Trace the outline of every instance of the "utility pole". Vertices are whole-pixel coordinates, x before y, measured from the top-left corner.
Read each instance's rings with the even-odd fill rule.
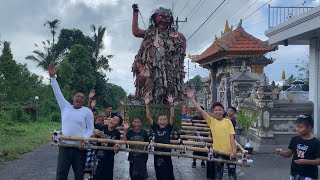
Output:
[[[187,18],[186,17],[184,21],[179,21],[178,17],[176,17],[175,24],[176,30],[177,32],[179,28],[179,24],[177,23],[182,22],[187,22]]]
[[[189,76],[189,72],[190,68],[189,63],[190,59],[188,57],[188,67],[187,71],[188,69],[187,75],[188,73],[188,85],[190,85],[189,79],[190,81]]]

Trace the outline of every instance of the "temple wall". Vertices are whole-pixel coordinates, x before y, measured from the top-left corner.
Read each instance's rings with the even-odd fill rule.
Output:
[[[256,103],[250,102],[245,102],[241,105],[241,109],[248,110],[252,111],[253,110],[260,112],[260,116],[259,116],[257,121],[254,125],[250,130],[249,135],[250,142],[255,151],[260,152],[273,152],[274,147],[280,147],[286,149],[292,137],[297,135],[295,128],[295,121],[299,115],[304,114],[313,114],[313,102],[303,103],[284,103],[280,101],[275,101],[272,108],[268,107],[259,108]],[[245,144],[245,137],[242,132],[242,136],[236,137],[241,144]]]

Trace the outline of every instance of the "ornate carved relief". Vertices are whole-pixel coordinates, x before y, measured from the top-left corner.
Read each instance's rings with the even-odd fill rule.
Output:
[[[295,131],[295,123],[294,125],[293,121],[289,121],[288,123],[283,123],[278,125],[274,125],[274,129],[280,131],[284,131],[291,132]]]
[[[270,113],[268,111],[264,111],[263,114],[263,126],[267,128],[269,127],[270,121]]]

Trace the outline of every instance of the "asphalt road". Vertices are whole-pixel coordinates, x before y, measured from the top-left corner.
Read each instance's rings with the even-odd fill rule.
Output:
[[[0,180],[55,180],[56,164],[58,152],[58,147],[53,147],[48,144],[44,144],[35,150],[25,154],[16,160],[0,166]],[[285,159],[273,154],[253,154],[254,163],[253,166],[245,169],[240,167],[237,170],[238,180],[285,180],[289,179],[290,159]],[[206,175],[206,168],[202,168],[199,160],[196,168],[191,168],[192,160],[190,159],[173,157],[173,163],[175,176],[176,180],[198,180],[205,179]],[[114,180],[125,180],[130,179],[129,177],[128,170],[127,153],[121,152],[115,156]],[[149,180],[153,180],[156,179],[153,164],[153,156],[150,154],[147,166],[148,166]],[[73,173],[70,168],[69,179],[73,179]]]

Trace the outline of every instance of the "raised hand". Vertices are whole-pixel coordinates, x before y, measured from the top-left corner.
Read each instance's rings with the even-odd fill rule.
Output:
[[[125,104],[125,101],[124,100],[120,100],[121,107],[122,106],[126,105]]]
[[[48,70],[50,77],[55,77],[56,73],[55,67],[54,63],[50,63],[48,67]]]
[[[150,99],[149,94],[146,94],[144,100],[145,100],[145,104],[148,105],[150,103]]]
[[[91,98],[95,96],[95,90],[93,89],[91,89],[89,94],[89,98]]]
[[[173,95],[169,95],[166,100],[168,101],[170,105],[172,105],[174,101],[174,97],[171,96]]]
[[[92,100],[90,106],[91,104],[91,108],[94,108],[96,105],[96,100]]]
[[[130,126],[130,123],[129,122],[125,122],[123,126],[124,126],[124,130],[128,130]]]
[[[190,98],[193,98],[194,94],[194,91],[191,89],[187,89],[186,95]]]
[[[139,10],[138,5],[139,4],[133,4],[132,7],[132,9],[138,11]]]

